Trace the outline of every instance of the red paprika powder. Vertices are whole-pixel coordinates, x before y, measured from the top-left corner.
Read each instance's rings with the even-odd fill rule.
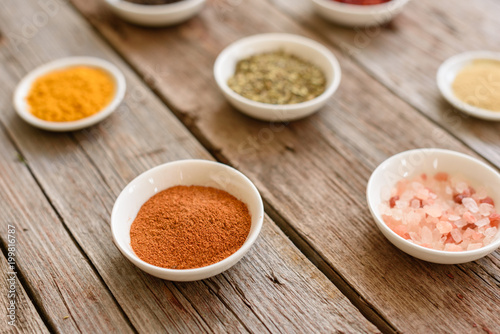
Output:
[[[140,209],[131,227],[130,235],[132,248],[138,257],[146,262],[159,267],[174,269],[189,269],[203,267],[221,261],[236,252],[244,243],[249,233],[251,224],[251,218],[246,204],[224,191],[210,187],[194,186],[176,186],[160,192],[149,199]]]

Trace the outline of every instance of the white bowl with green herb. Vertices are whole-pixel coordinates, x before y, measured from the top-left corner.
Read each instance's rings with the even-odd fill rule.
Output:
[[[339,64],[335,56],[322,44],[302,36],[290,34],[271,33],[250,36],[239,40],[226,47],[219,55],[214,66],[214,73],[215,79],[220,89],[230,104],[245,114],[254,118],[267,121],[290,121],[303,118],[317,111],[325,105],[338,87],[341,79],[341,72]],[[275,65],[277,77],[270,76],[257,80],[253,86],[244,80],[253,80],[254,78],[239,77],[236,81],[235,76],[241,74],[242,62],[246,62],[246,73],[252,76],[253,74],[261,76],[267,72],[274,72]],[[310,94],[318,94],[317,84],[322,84],[324,79],[324,88],[320,94],[316,96]],[[280,57],[277,65],[270,62]],[[304,95],[305,101],[301,102],[300,95]]]

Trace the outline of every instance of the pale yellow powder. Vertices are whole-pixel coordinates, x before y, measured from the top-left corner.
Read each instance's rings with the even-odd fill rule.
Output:
[[[500,61],[482,59],[477,60],[466,66],[458,73],[452,85],[453,92],[457,98],[466,103],[473,106],[492,111],[500,111]]]

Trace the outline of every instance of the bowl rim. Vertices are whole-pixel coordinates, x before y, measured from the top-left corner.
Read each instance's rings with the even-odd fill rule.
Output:
[[[265,33],[248,36],[240,39],[226,46],[219,54],[214,64],[214,75],[216,82],[221,90],[232,98],[243,104],[264,110],[272,111],[279,110],[284,112],[291,111],[295,111],[313,106],[324,102],[333,95],[333,93],[337,90],[341,80],[341,70],[340,65],[336,57],[330,50],[320,43],[311,39],[300,35],[285,33]],[[323,93],[311,100],[299,103],[291,104],[272,104],[254,101],[243,96],[233,91],[221,77],[220,72],[230,54],[235,50],[243,46],[262,43],[267,41],[288,42],[303,46],[317,51],[327,60],[334,74],[332,80]],[[303,59],[308,61],[310,59]]]
[[[130,13],[150,15],[161,15],[173,13],[180,12],[187,10],[202,4],[206,2],[206,0],[184,0],[173,3],[167,4],[152,5],[140,4],[124,1],[126,0],[105,0],[108,4],[114,7],[119,9]]]
[[[370,5],[366,5],[366,6],[340,2],[329,0],[310,0],[315,4],[324,8],[347,14],[374,14],[388,12],[398,9],[403,6],[411,0],[391,0],[387,2],[379,4]]]
[[[82,129],[93,125],[103,120],[114,112],[123,99],[126,91],[126,81],[124,75],[115,65],[108,61],[97,57],[80,56],[74,57],[67,57],[54,60],[39,66],[32,70],[21,79],[16,88],[13,95],[13,105],[18,115],[24,120],[31,125],[45,130],[58,132],[71,131]],[[90,67],[97,68],[106,72],[113,80],[115,84],[115,90],[113,98],[104,108],[90,116],[75,121],[61,122],[46,121],[38,118],[31,113],[28,109],[25,100],[30,91],[33,82],[41,76],[51,72],[78,66]]]
[[[491,172],[500,180],[500,174],[493,168],[478,159],[463,153],[458,152],[451,150],[435,148],[421,148],[404,151],[394,155],[388,158],[378,165],[372,173],[368,181],[366,192],[366,196],[369,209],[377,225],[383,234],[387,233],[406,245],[419,252],[427,255],[431,255],[439,257],[456,258],[467,256],[471,257],[475,255],[488,254],[496,249],[500,246],[500,238],[493,242],[476,250],[453,252],[451,251],[437,250],[421,246],[408,241],[397,234],[385,224],[379,212],[378,208],[373,208],[372,196],[375,179],[385,166],[400,160],[405,157],[418,152],[425,152],[433,154],[446,155],[461,159],[466,159]],[[391,243],[394,242],[388,238]]]
[[[492,121],[500,121],[500,111],[493,111],[473,106],[462,101],[454,95],[451,87],[451,83],[447,85],[446,75],[450,72],[452,67],[456,66],[460,66],[461,69],[468,64],[475,60],[493,60],[500,61],[500,52],[484,50],[477,50],[473,51],[469,51],[457,54],[445,60],[440,66],[437,72],[436,79],[438,87],[443,97],[454,107],[469,115],[482,119]],[[455,76],[459,72],[455,71]]]
[[[231,266],[238,262],[240,258],[246,254],[257,239],[262,228],[265,213],[262,199],[258,190],[251,180],[241,172],[234,168],[225,164],[214,161],[201,159],[183,159],[169,162],[156,166],[143,172],[137,176],[125,186],[116,199],[111,214],[110,225],[114,243],[121,253],[135,265],[139,263],[143,266],[153,271],[159,272],[164,276],[169,276],[174,277],[178,275],[189,276],[203,276],[203,274],[208,274],[215,269],[222,267]],[[250,191],[258,198],[259,202],[258,212],[250,214],[258,216],[256,220],[256,228],[250,232],[242,246],[237,251],[226,258],[213,264],[203,267],[188,269],[172,269],[155,266],[139,258],[133,251],[131,252],[123,248],[117,238],[117,230],[119,226],[115,219],[118,208],[118,204],[134,185],[146,178],[151,174],[156,173],[164,169],[170,168],[177,165],[181,166],[186,164],[191,164],[210,165],[229,170],[234,173],[237,177],[242,178],[248,186]],[[253,221],[251,226],[253,228]],[[158,191],[167,189],[167,188]]]

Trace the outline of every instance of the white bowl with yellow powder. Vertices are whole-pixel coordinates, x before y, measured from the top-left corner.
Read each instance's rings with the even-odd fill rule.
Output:
[[[41,66],[32,71],[22,79],[15,90],[13,100],[14,106],[19,116],[31,125],[46,130],[59,132],[79,130],[93,125],[103,120],[114,112],[123,99],[126,88],[125,78],[119,69],[114,65],[102,59],[91,57],[70,57],[56,60]]]
[[[487,51],[470,51],[452,57],[445,61],[440,67],[437,74],[437,84],[444,98],[456,108],[472,116],[487,120],[500,121],[500,53]]]

